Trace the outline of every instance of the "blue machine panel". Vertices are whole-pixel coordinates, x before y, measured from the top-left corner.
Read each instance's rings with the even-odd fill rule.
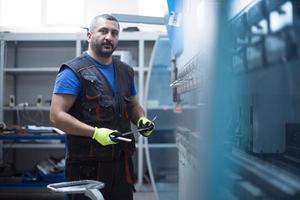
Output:
[[[170,40],[173,57],[178,58],[176,57],[180,56],[183,51],[183,1],[181,0],[167,0],[168,6],[168,16],[166,21],[168,34]]]

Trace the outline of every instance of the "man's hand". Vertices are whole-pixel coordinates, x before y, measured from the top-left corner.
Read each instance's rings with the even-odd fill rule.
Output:
[[[145,117],[140,117],[137,123],[139,129],[142,128],[148,128],[145,130],[139,132],[143,135],[143,136],[148,137],[152,134],[152,130],[153,131],[155,126],[153,122]]]
[[[95,128],[95,130],[92,138],[102,145],[104,146],[109,145],[116,144],[117,142],[117,140],[112,139],[115,137],[110,137],[110,135],[112,135],[116,137],[122,135],[117,130],[113,130],[106,128]]]

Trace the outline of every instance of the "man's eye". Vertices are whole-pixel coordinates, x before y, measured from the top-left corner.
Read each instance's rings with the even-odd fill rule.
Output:
[[[107,34],[108,32],[108,30],[102,29],[100,29],[99,32],[103,34]]]
[[[114,36],[118,36],[118,31],[112,31],[112,35]]]

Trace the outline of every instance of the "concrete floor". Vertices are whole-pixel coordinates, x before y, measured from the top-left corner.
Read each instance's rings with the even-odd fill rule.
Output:
[[[155,200],[155,196],[153,192],[135,192],[134,195],[134,200]]]
[[[5,194],[1,195],[0,193],[0,200],[42,200],[64,200],[64,197],[60,195],[47,194],[43,195],[39,194],[28,194],[24,195],[23,191],[22,193],[9,194]],[[155,200],[155,197],[153,192],[135,192],[134,195],[134,200]]]
[[[159,197],[160,200],[177,200],[178,198],[178,184],[173,182],[174,183],[168,182],[157,182],[156,185]],[[155,197],[155,195],[151,186],[152,185],[144,185],[142,189],[134,194],[134,200],[156,200]]]
[[[60,194],[56,193],[49,192],[47,189],[43,189],[17,188],[1,188],[0,191],[0,200],[55,200],[64,200],[64,196]],[[177,200],[177,184],[163,183],[157,183],[157,189],[159,193],[159,196],[160,200]],[[134,200],[156,200],[151,185],[145,185],[141,188],[136,192],[134,194]]]

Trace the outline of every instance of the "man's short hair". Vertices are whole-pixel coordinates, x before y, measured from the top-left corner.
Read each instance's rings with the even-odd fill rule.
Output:
[[[100,14],[102,15],[98,15],[94,17],[91,21],[89,29],[89,31],[93,31],[95,28],[96,24],[99,19],[103,19],[117,22],[118,26],[119,27],[120,27],[119,22],[116,17],[112,16],[114,15],[106,14]]]

